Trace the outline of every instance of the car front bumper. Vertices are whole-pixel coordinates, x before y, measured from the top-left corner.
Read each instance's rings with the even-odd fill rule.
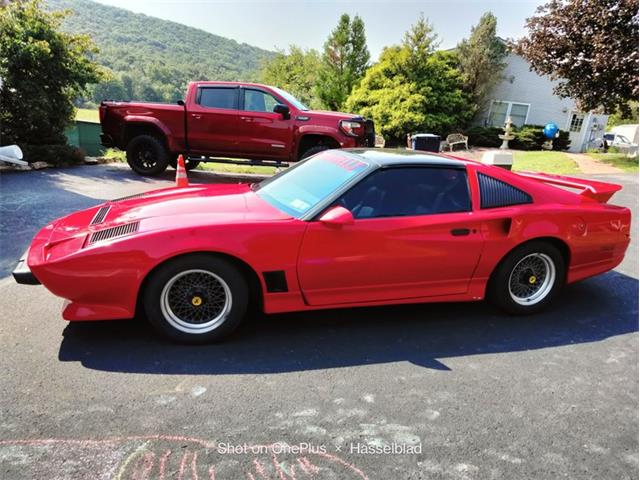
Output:
[[[20,284],[33,285],[37,285],[41,284],[41,283],[30,270],[27,262],[29,251],[28,249],[21,257],[17,265],[13,271],[12,274],[16,282]]]

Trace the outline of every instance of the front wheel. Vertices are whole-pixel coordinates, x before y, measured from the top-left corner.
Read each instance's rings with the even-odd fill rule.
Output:
[[[200,161],[188,159],[186,160],[185,161],[185,170],[190,171],[198,167],[200,163]],[[169,160],[169,164],[172,168],[176,169],[177,167],[177,156],[175,156]]]
[[[309,157],[318,153],[329,149],[330,147],[326,145],[321,144],[319,145],[313,146],[304,151],[300,154],[299,160],[301,160]]]
[[[163,265],[153,273],[146,286],[143,295],[144,309],[147,317],[153,326],[163,334],[176,341],[187,343],[203,343],[219,340],[230,334],[241,323],[245,316],[249,297],[249,288],[243,275],[234,265],[223,259],[207,255],[197,254],[179,258]]]
[[[507,312],[513,314],[529,314],[537,312],[543,309],[552,302],[563,285],[566,273],[565,261],[560,251],[550,243],[542,241],[532,241],[513,250],[501,263],[493,274],[488,287],[488,296],[494,303]]]

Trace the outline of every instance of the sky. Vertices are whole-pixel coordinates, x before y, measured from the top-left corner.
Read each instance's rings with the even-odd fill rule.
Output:
[[[365,23],[368,45],[373,60],[377,58],[383,47],[399,43],[404,33],[416,20],[422,11],[434,26],[441,40],[440,47],[444,49],[453,47],[463,38],[468,37],[470,29],[484,12],[492,11],[498,19],[498,35],[504,38],[518,38],[525,34],[524,22],[543,1],[529,0],[454,0],[420,1],[400,0],[392,1],[370,0],[366,1],[358,0],[343,1],[333,0],[283,0],[279,1],[215,0],[97,0],[102,3],[192,26],[215,34],[269,50],[284,49],[293,44],[307,48],[321,49],[326,38],[337,23],[339,16],[344,13],[361,15]]]

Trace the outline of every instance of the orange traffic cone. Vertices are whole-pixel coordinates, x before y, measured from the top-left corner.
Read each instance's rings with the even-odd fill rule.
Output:
[[[180,154],[177,159],[176,178],[176,187],[184,187],[189,186],[188,178],[187,176],[184,159],[182,154]]]

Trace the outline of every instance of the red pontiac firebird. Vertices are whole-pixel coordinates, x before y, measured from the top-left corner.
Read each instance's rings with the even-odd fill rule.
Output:
[[[269,179],[253,185],[196,185],[158,190],[118,199],[66,216],[45,226],[37,235],[13,274],[19,283],[41,283],[54,294],[66,299],[63,318],[73,321],[131,318],[141,311],[156,328],[175,340],[191,342],[213,341],[230,333],[254,306],[268,313],[389,304],[490,300],[510,314],[535,313],[548,305],[565,285],[615,268],[622,260],[630,240],[630,210],[605,203],[621,186],[576,178],[530,173],[516,173],[470,161],[432,154],[403,153],[380,150],[330,150],[318,154]]]

